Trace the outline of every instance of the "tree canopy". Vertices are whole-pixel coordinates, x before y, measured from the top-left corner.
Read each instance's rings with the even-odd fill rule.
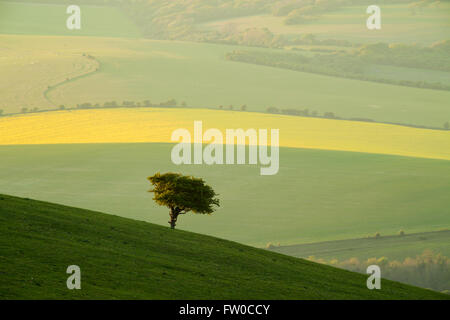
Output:
[[[147,179],[153,184],[154,188],[149,191],[154,193],[154,199],[157,204],[170,208],[170,222],[171,228],[175,228],[178,215],[187,213],[191,211],[198,214],[210,214],[214,212],[215,208],[219,206],[219,200],[214,190],[201,179],[190,176],[185,176],[181,174],[168,172],[163,174],[157,173]]]

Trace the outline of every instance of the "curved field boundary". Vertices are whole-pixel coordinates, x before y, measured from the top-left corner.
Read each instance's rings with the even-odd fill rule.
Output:
[[[49,97],[49,93],[54,90],[64,85],[78,80],[92,75],[97,72],[100,71],[101,66],[100,62],[94,57],[89,55],[84,57],[91,61],[95,63],[91,64],[87,63],[88,69],[80,74],[72,77],[60,82],[50,86],[45,90],[43,94],[45,99],[52,105],[56,107],[56,105]]]

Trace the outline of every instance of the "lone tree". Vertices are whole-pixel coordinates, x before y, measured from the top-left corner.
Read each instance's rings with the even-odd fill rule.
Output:
[[[177,219],[180,214],[185,214],[191,211],[194,213],[205,214],[210,214],[214,212],[214,206],[219,206],[219,200],[214,190],[201,179],[170,172],[163,174],[158,173],[148,178],[155,188],[149,191],[155,194],[154,199],[157,204],[167,206],[170,210],[170,219],[169,224],[173,230],[176,224]]]

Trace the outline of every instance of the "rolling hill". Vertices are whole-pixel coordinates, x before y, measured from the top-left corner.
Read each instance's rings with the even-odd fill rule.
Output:
[[[448,17],[450,10],[450,4],[442,2],[434,6],[430,5],[415,9],[408,6],[414,1],[407,3],[379,3],[382,14],[382,28],[376,32],[371,32],[367,30],[365,23],[368,16],[366,12],[368,3],[343,7],[337,10],[323,14],[307,23],[292,25],[285,25],[283,16],[261,15],[256,15],[210,21],[198,25],[202,29],[219,31],[228,24],[234,24],[234,27],[243,30],[247,28],[267,28],[272,32],[278,34],[303,34],[308,33],[313,34],[322,39],[343,39],[360,43],[375,42],[402,42],[427,44],[447,38],[449,30]]]
[[[214,217],[186,216],[179,220],[180,228],[256,246],[263,247],[269,242],[285,245],[358,238],[379,232],[383,235],[396,234],[401,228],[407,233],[433,231],[450,227],[450,199],[447,194],[450,187],[450,161],[350,152],[288,148],[280,148],[280,170],[276,176],[261,176],[257,165],[175,165],[170,160],[170,154],[173,144],[152,143],[73,144],[0,146],[0,190],[5,193],[115,214],[129,218],[167,225],[168,213],[166,208],[156,206],[147,191],[151,186],[145,178],[157,172],[180,172],[204,178],[220,195],[221,207]]]
[[[322,242],[287,246],[273,247],[273,251],[297,257],[304,258],[312,256],[318,259],[333,260],[333,259],[344,260],[352,258],[357,258],[361,260],[366,260],[370,258],[380,258],[384,257],[390,260],[401,260],[411,257],[415,257],[432,248],[433,250],[446,256],[450,256],[450,229],[440,231],[419,233],[407,234],[403,236],[395,235],[383,235],[378,238],[373,236],[364,238]]]
[[[450,299],[447,295],[394,282],[383,280],[381,290],[367,290],[366,285],[366,276],[258,249],[219,239],[178,230],[173,231],[163,227],[95,212],[32,200],[0,195],[0,298],[5,299]],[[81,267],[81,290],[67,290],[66,285],[66,267],[76,264]]]
[[[269,107],[301,109],[319,113],[334,112],[337,116],[347,118],[367,118],[379,121],[423,125],[439,127],[450,118],[450,112],[446,105],[450,98],[450,92],[415,88],[326,76],[230,61],[225,59],[226,53],[243,47],[238,46],[174,41],[160,41],[140,39],[95,37],[40,36],[0,34],[3,49],[15,54],[6,60],[8,65],[17,65],[14,69],[6,68],[5,78],[12,82],[27,82],[28,65],[20,66],[23,51],[31,52],[39,66],[63,79],[58,85],[44,77],[40,83],[52,87],[47,96],[50,101],[41,105],[39,109],[56,108],[61,104],[71,108],[83,103],[102,104],[111,101],[141,101],[148,100],[157,103],[174,98],[180,103],[185,100],[189,106],[204,107],[213,107],[233,105],[235,109],[246,103],[249,111],[264,111]],[[75,81],[66,81],[67,73],[58,71],[52,64],[43,64],[39,57],[56,52],[76,58],[84,53],[94,57],[100,64],[98,71]],[[26,101],[5,91],[5,102],[0,101],[0,107],[5,113],[16,112],[42,99],[43,92],[28,96]],[[275,49],[253,48],[266,52]]]
[[[268,242],[282,244],[273,250],[302,258],[307,254],[326,259],[369,258],[373,256],[408,257],[427,249],[448,253],[448,232],[436,232],[450,227],[450,131],[422,129],[388,124],[392,123],[448,129],[450,118],[450,79],[448,38],[450,5],[448,1],[379,0],[382,12],[382,30],[368,30],[365,25],[367,1],[316,0],[315,8],[302,8],[307,2],[294,0],[143,1],[127,0],[72,0],[82,6],[82,29],[69,31],[66,27],[66,4],[58,0],[0,1],[0,192],[54,203],[58,205],[0,195],[0,298],[203,298],[206,293],[208,298],[421,298],[429,295],[390,283],[387,292],[364,291],[365,277],[212,238],[216,237],[264,248]],[[203,120],[203,128],[280,129],[280,170],[276,176],[260,176],[260,165],[175,166],[170,159],[172,131],[182,127],[191,131],[195,120]],[[173,233],[158,225],[167,226],[168,211],[152,202],[146,177],[156,172],[175,171],[204,178],[220,194],[221,207],[213,217],[191,215],[179,220],[179,227],[194,234],[178,230]],[[85,280],[81,293],[65,290],[65,268],[70,264],[81,264]],[[319,10],[295,22],[296,10]],[[401,278],[389,278],[429,288],[441,289]],[[407,232],[405,237],[389,236],[401,230]],[[118,217],[92,212],[85,209],[109,213]],[[334,120],[335,116],[359,121]],[[311,117],[290,116],[286,114],[315,115]],[[96,106],[87,110],[76,104]]]

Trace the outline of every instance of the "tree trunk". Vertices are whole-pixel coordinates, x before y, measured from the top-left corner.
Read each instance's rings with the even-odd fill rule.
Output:
[[[170,221],[168,222],[170,225],[171,229],[175,229],[177,218],[179,213],[177,212],[175,211],[177,210],[171,209],[170,216]]]
[[[176,217],[175,219],[172,215],[171,218],[171,220],[169,222],[171,229],[175,229],[176,223]]]

